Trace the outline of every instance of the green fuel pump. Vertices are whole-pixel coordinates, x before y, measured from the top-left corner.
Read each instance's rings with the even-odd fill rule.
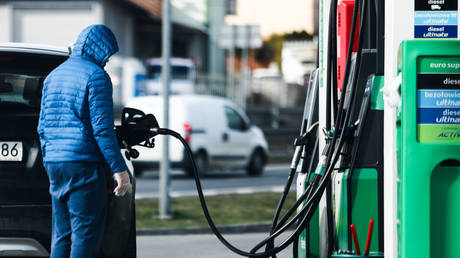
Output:
[[[459,256],[458,243],[460,239],[460,77],[460,41],[403,41],[400,48],[399,70],[402,77],[401,92],[401,105],[396,126],[397,130],[398,182],[398,257],[408,258],[413,257],[421,258],[436,257],[451,258]]]

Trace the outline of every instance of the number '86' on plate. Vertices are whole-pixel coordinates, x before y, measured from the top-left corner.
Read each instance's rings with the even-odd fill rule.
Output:
[[[0,141],[0,161],[22,161],[23,153],[23,147],[22,142],[15,142],[11,141],[5,142]]]

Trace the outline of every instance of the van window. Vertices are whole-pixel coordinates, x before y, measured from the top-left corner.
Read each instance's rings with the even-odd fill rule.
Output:
[[[228,127],[231,129],[239,130],[243,131],[247,129],[247,127],[246,123],[242,117],[241,118],[240,114],[233,109],[229,107],[225,107],[225,112],[228,124]]]
[[[191,68],[187,66],[175,65],[171,65],[171,79],[176,80],[190,80],[191,74],[190,76],[191,70]],[[152,79],[160,79],[162,70],[162,66],[160,65],[151,65],[147,67],[147,78]]]

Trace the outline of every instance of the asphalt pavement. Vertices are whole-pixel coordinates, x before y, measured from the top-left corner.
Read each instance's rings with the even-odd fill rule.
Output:
[[[178,235],[172,236],[137,236],[137,257],[142,258],[221,258],[228,258],[243,257],[236,254],[227,249],[214,235],[186,235],[184,236]],[[247,251],[249,250],[268,235],[263,233],[246,233],[248,234],[225,235],[229,242],[239,248]],[[276,256],[280,258],[288,258],[292,257],[292,245],[291,245]],[[278,245],[281,241],[277,241]],[[286,238],[286,235],[281,236]],[[284,240],[282,237],[280,240]]]
[[[285,183],[289,173],[289,164],[271,164],[266,167],[263,175],[259,177],[250,177],[246,175],[244,170],[234,170],[214,171],[205,176],[201,180],[205,195],[234,194],[239,194],[261,192],[282,192]],[[192,196],[196,195],[196,187],[193,178],[186,176],[181,170],[172,170],[171,176],[170,195],[173,197],[188,196]],[[158,197],[158,182],[159,176],[158,171],[145,171],[141,177],[136,178],[136,199]],[[292,189],[295,190],[295,182]]]

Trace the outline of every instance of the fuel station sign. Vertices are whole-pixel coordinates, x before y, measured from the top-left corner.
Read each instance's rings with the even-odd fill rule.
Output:
[[[414,29],[414,39],[456,39],[458,36],[458,0],[415,0]]]
[[[460,143],[460,57],[447,57],[443,58],[427,57],[421,57],[418,62],[417,85],[417,139],[420,142],[443,143]]]

